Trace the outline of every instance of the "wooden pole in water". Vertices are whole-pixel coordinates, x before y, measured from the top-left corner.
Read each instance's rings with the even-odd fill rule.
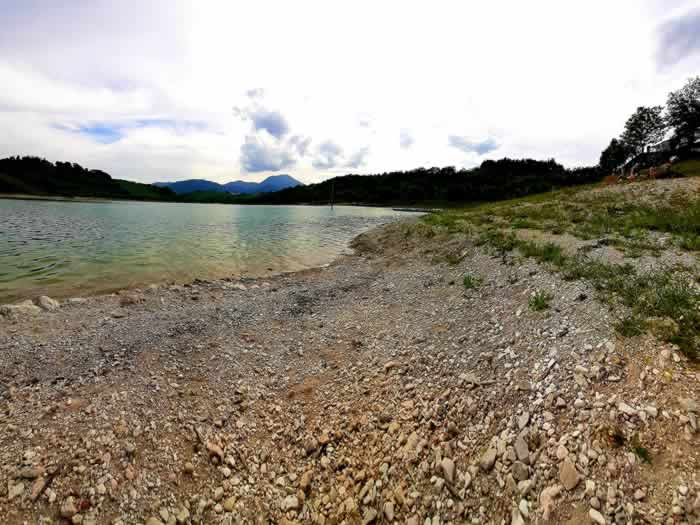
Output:
[[[332,180],[331,183],[331,196],[330,201],[331,209],[333,209],[334,205],[334,180]]]

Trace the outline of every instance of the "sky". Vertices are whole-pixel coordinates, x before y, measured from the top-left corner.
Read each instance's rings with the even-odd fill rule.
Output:
[[[461,2],[457,1],[257,1],[253,2],[156,0],[0,0],[0,155],[35,155],[103,170],[118,178],[147,182],[203,178],[223,183],[238,179],[256,181],[282,172],[308,183],[347,173],[363,174],[435,166],[474,167],[484,160],[506,157],[554,158],[569,167],[596,164],[600,153],[638,105],[665,104],[667,94],[700,72],[700,1],[666,0]]]

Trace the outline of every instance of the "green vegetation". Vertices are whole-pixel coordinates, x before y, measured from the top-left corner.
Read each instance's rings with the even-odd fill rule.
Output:
[[[106,173],[99,170],[89,170],[75,163],[63,162],[52,163],[37,157],[11,157],[0,160],[0,193],[69,197],[150,200],[175,200],[175,195],[171,190],[150,185],[114,179]]]
[[[547,292],[543,290],[536,290],[530,298],[528,304],[531,310],[536,311],[542,311],[548,309],[550,306],[550,302],[553,296]]]
[[[465,274],[463,278],[463,285],[465,289],[472,289],[476,288],[479,284],[480,283],[480,279],[470,274]]]
[[[290,188],[277,192],[257,196],[252,202],[276,204],[305,203],[324,204],[329,202],[332,196],[336,203],[396,205],[415,205],[435,207],[459,203],[493,201],[551,191],[555,189],[600,181],[602,173],[596,168],[585,168],[567,169],[553,160],[543,161],[528,159],[517,160],[505,158],[497,161],[486,160],[478,168],[457,170],[453,167],[437,168],[419,168],[414,170],[368,175],[348,175],[305,186]]]
[[[609,246],[620,250],[629,257],[645,254],[656,255],[669,246],[695,252],[700,249],[700,197],[686,194],[661,192],[648,198],[636,198],[650,187],[647,183],[639,183],[632,188],[631,198],[623,191],[586,188],[572,188],[504,201],[451,209],[425,216],[413,230],[413,234],[427,237],[438,235],[465,235],[476,244],[488,247],[499,255],[513,254],[538,261],[568,280],[584,280],[592,286],[600,300],[609,306],[619,317],[615,327],[622,336],[631,337],[650,332],[663,341],[674,343],[690,358],[700,358],[700,290],[693,269],[682,266],[665,266],[659,263],[653,270],[638,271],[630,262],[615,263],[605,259],[589,257],[587,249]],[[546,309],[551,299],[541,289],[530,300],[529,305],[535,311]],[[678,163],[678,167],[690,176],[700,176],[700,162],[693,160]],[[596,239],[595,243],[581,246],[577,240]],[[522,228],[531,230],[543,239],[538,241]],[[569,234],[567,242],[550,234]],[[664,244],[658,243],[660,234],[666,239]]]

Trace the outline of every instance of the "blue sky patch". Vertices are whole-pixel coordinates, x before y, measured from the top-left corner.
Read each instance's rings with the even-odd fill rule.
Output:
[[[179,121],[171,119],[147,118],[116,122],[91,122],[83,124],[74,125],[62,124],[54,124],[53,127],[60,130],[84,135],[101,144],[112,144],[124,138],[129,130],[145,128],[159,128],[172,130],[179,134],[183,134],[193,131],[201,131],[205,130],[207,126],[204,122],[192,121]]]

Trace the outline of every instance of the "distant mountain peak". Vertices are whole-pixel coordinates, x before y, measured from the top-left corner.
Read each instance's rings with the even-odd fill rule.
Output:
[[[287,174],[271,175],[259,183],[248,181],[238,180],[222,184],[202,179],[191,179],[173,182],[162,182],[154,183],[155,186],[164,187],[168,187],[176,193],[181,194],[191,193],[197,191],[212,191],[242,194],[268,193],[282,190],[288,188],[302,185],[304,184]]]

